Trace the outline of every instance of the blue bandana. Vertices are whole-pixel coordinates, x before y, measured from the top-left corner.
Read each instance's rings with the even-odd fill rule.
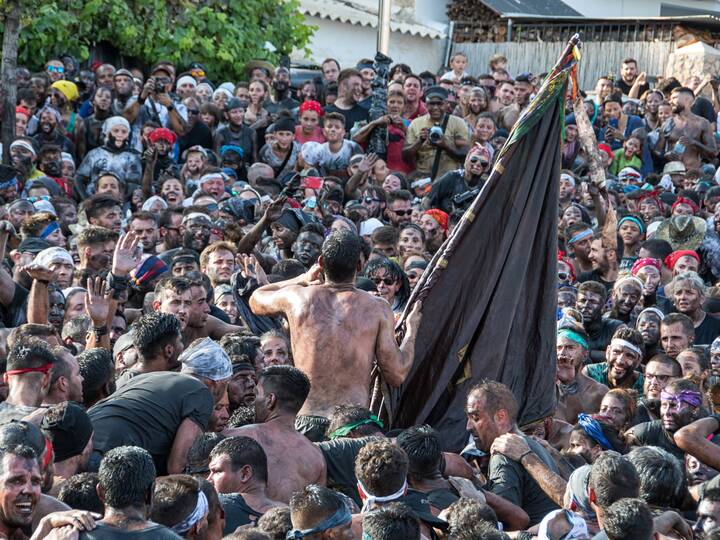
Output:
[[[60,229],[60,224],[56,221],[52,221],[54,222],[51,222],[44,228],[40,234],[40,238],[45,239],[56,231]]]
[[[578,424],[582,426],[587,435],[599,444],[603,450],[615,450],[614,448],[605,435],[599,423],[589,415],[581,412],[578,416]]]

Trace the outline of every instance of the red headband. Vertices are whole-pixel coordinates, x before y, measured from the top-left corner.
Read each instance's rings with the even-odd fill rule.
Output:
[[[687,256],[689,256],[697,260],[698,263],[700,263],[700,258],[696,252],[692,250],[679,250],[673,252],[665,258],[665,265],[671,270],[673,270],[675,265],[680,258]]]
[[[316,112],[321,118],[324,114],[324,111],[320,103],[316,101],[312,100],[308,100],[301,104],[299,109],[300,115],[306,111],[310,110]]]
[[[176,139],[176,135],[170,130],[166,128],[156,128],[148,135],[148,139],[153,143],[155,143],[159,140],[166,140],[171,145],[175,144]]]
[[[49,437],[45,437],[45,453],[43,459],[43,470],[46,470],[50,463],[53,458],[53,446],[51,441]]]
[[[27,373],[35,373],[37,372],[46,374],[50,372],[53,367],[53,363],[50,363],[34,368],[26,368],[10,370],[6,371],[7,376],[19,375]]]
[[[633,265],[631,271],[632,276],[636,276],[636,275],[642,268],[647,266],[651,266],[655,268],[659,271],[661,270],[661,263],[658,259],[652,258],[639,258]]]
[[[673,204],[671,208],[672,212],[679,204],[685,204],[691,207],[694,214],[697,214],[700,210],[697,204],[691,199],[680,196],[676,200]]]
[[[428,215],[436,221],[439,225],[443,231],[447,232],[449,224],[449,215],[445,212],[441,210],[437,209],[429,209],[424,214]]]

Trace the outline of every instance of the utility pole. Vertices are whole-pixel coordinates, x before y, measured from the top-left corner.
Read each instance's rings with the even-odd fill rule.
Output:
[[[15,136],[15,115],[17,88],[16,76],[17,66],[18,44],[20,29],[20,7],[19,0],[11,0],[6,3],[3,20],[4,24],[4,32],[2,48],[2,56],[0,93],[2,97],[2,130],[0,136],[3,150],[2,161],[9,164],[9,147]]]
[[[378,11],[378,26],[377,51],[385,55],[389,55],[390,28],[391,10],[392,0],[379,0]]]

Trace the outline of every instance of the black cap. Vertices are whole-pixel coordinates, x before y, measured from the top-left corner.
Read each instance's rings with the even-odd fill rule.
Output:
[[[17,249],[18,253],[28,253],[37,254],[45,249],[52,247],[50,243],[43,239],[39,238],[24,238],[20,243]]]
[[[285,131],[294,133],[296,124],[292,118],[288,117],[280,117],[274,124],[274,132]]]
[[[432,97],[437,97],[447,101],[448,95],[448,91],[444,88],[438,85],[435,85],[428,88],[425,94],[426,101]]]
[[[44,434],[51,440],[55,454],[55,461],[59,462],[81,454],[87,445],[93,433],[93,427],[87,413],[83,407],[73,402],[69,401],[50,407],[41,422],[41,428]]]

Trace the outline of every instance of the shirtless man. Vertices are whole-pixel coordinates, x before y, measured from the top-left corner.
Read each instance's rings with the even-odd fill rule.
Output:
[[[673,116],[661,127],[656,149],[660,153],[665,152],[665,156],[668,161],[681,160],[687,169],[697,169],[701,166],[702,158],[713,159],[718,152],[711,125],[708,120],[690,112],[695,97],[691,89],[682,87],[674,89],[670,98]]]
[[[573,330],[564,328],[558,331],[556,348],[557,354],[557,374],[556,387],[558,395],[558,402],[556,417],[571,424],[576,424],[579,412],[594,413],[598,412],[603,397],[608,391],[608,387],[581,373],[581,369],[588,357],[588,339],[582,330]]]
[[[255,409],[256,424],[226,430],[222,433],[228,437],[239,436],[251,437],[260,444],[267,455],[268,469],[267,496],[273,499],[287,504],[294,492],[302,490],[308,484],[326,485],[326,464],[321,450],[304,436],[295,430],[296,415],[305,401],[311,388],[309,378],[300,370],[291,366],[272,366],[265,369],[260,373],[256,390]]]
[[[292,348],[295,365],[308,375],[313,385],[297,419],[296,428],[313,440],[322,439],[329,422],[328,417],[336,404],[353,403],[368,407],[371,369],[376,360],[384,381],[393,386],[399,386],[406,378],[412,365],[416,335],[421,321],[420,303],[415,305],[407,320],[407,331],[402,344],[398,348],[394,332],[394,319],[391,307],[386,301],[354,288],[356,274],[360,269],[361,238],[347,231],[335,231],[325,240],[318,263],[306,273],[293,279],[266,285],[256,290],[250,298],[250,307],[256,315],[271,316],[285,315],[289,323]]]
[[[211,308],[208,302],[208,294],[203,284],[202,280],[195,277],[195,273],[191,273],[188,277],[190,284],[190,295],[191,303],[188,311],[187,324],[182,333],[184,343],[187,346],[195,340],[199,338],[209,337],[215,340],[219,340],[226,334],[239,331],[244,327],[226,323],[210,314]]]

